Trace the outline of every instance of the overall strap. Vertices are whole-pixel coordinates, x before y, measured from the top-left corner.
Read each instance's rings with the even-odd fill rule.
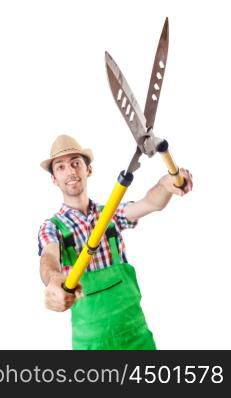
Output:
[[[62,235],[63,239],[61,253],[62,261],[64,265],[64,266],[73,265],[76,261],[78,257],[75,248],[75,244],[73,234],[71,230],[67,227],[65,223],[58,218],[58,217],[55,216],[50,219],[51,222],[55,224],[60,231]]]
[[[65,223],[58,218],[59,217],[54,216],[49,220],[57,226],[62,235],[63,239],[61,246],[61,255],[62,261],[64,266],[74,265],[78,257],[75,248],[75,244],[74,240],[73,233]],[[122,262],[119,254],[118,247],[118,234],[115,227],[115,224],[112,220],[109,224],[107,229],[105,233],[108,241],[111,253],[112,259],[112,264],[119,264]],[[100,210],[102,211],[104,206],[100,206]]]
[[[116,230],[115,225],[113,222],[111,222],[108,227],[106,231],[106,235],[108,240],[111,253],[112,257],[112,262],[113,264],[117,264],[121,263],[121,259],[119,253],[117,245],[118,239],[118,234]]]
[[[115,224],[112,220],[109,224],[107,229],[105,233],[108,241],[112,257],[112,264],[120,264],[121,262],[121,260],[118,249],[118,235],[117,231],[115,227]],[[100,206],[100,210],[102,211],[104,206]]]

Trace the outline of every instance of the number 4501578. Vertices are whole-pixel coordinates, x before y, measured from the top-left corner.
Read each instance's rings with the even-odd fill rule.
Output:
[[[137,381],[135,383],[139,383],[142,381],[148,383],[152,383],[156,382],[165,383],[173,382],[180,383],[203,383],[205,379],[209,380],[213,383],[223,383],[223,370],[221,366],[193,366],[177,366],[171,369],[167,366],[145,366],[144,373],[141,366],[136,366],[130,375],[129,380]]]

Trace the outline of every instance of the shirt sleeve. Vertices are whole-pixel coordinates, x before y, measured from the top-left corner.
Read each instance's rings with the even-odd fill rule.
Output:
[[[38,235],[38,255],[41,256],[41,253],[43,249],[47,244],[55,242],[55,243],[59,243],[58,233],[56,228],[55,224],[50,221],[51,220],[46,220],[40,227]]]
[[[125,208],[129,203],[133,203],[133,201],[128,201],[130,202],[124,202],[119,205],[113,217],[115,220],[121,231],[129,228],[133,228],[138,224],[138,220],[132,221],[130,221],[126,218],[125,213]]]

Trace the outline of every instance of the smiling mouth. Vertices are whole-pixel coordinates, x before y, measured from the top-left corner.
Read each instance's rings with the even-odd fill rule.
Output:
[[[69,181],[68,183],[65,184],[68,185],[74,185],[80,181],[81,180],[77,180],[73,181]]]

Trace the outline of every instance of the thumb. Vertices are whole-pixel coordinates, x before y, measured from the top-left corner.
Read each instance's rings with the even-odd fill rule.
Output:
[[[82,284],[81,283],[77,283],[79,284],[77,285],[74,293],[77,299],[82,298],[84,297],[83,288]]]

